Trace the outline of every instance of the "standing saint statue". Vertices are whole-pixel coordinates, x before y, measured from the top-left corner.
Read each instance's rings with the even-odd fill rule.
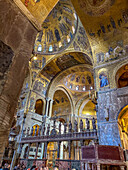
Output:
[[[80,123],[80,132],[84,131],[83,130],[83,122],[81,118]]]
[[[59,124],[59,134],[61,134],[61,121]]]
[[[69,133],[73,132],[72,131],[72,124],[70,120],[69,122]]]
[[[65,121],[64,126],[64,133],[66,133],[67,123]]]
[[[31,133],[31,137],[33,134],[34,128],[32,126]]]
[[[78,130],[78,124],[76,120],[74,122],[74,129],[76,133]]]
[[[86,118],[86,120],[87,130],[91,129],[90,128],[90,123],[88,118]]]
[[[96,130],[96,122],[94,117],[93,116],[92,122],[93,130]]]

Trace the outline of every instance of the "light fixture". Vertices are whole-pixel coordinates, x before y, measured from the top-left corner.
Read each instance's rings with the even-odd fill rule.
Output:
[[[90,89],[92,90],[93,88],[91,85]]]
[[[83,90],[84,92],[86,89],[84,85]]]
[[[32,58],[35,60],[37,60],[37,57],[35,56]]]

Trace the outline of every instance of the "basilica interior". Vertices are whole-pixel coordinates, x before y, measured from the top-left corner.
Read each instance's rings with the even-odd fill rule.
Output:
[[[1,126],[0,133],[0,160],[1,166],[5,164],[10,164],[10,170],[12,170],[18,164],[26,170],[34,165],[40,170],[41,168],[51,170],[55,169],[76,170],[124,170],[128,168],[128,0],[41,0],[0,0],[0,122]]]

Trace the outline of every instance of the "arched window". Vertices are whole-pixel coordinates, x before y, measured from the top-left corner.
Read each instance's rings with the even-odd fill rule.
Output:
[[[128,64],[127,64],[123,66],[117,71],[116,75],[116,79],[117,87],[120,88],[128,86]]]
[[[50,45],[49,48],[49,52],[52,52],[53,50],[52,45]]]
[[[40,52],[42,51],[42,45],[40,44],[39,43],[37,51]]]
[[[128,105],[124,107],[119,114],[118,118],[118,122],[120,135],[122,147],[127,150],[128,150],[128,141],[127,143],[128,139]]]
[[[35,113],[40,114],[38,115],[42,115],[43,107],[43,101],[40,99],[39,98],[36,102],[35,107]]]

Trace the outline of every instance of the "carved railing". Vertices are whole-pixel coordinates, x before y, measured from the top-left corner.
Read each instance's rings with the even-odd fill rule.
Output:
[[[42,126],[41,124],[38,130],[36,125],[36,127],[34,130],[33,126],[30,133],[30,129],[28,126],[28,130],[24,129],[22,138],[20,142],[20,143],[24,144],[25,143],[31,143],[48,142],[65,141],[79,141],[89,139],[97,139],[97,135],[96,122],[95,118],[92,119],[92,123],[93,129],[90,129],[90,122],[88,118],[86,120],[86,125],[87,129],[85,131],[83,127],[83,122],[81,118],[80,123],[80,132],[78,132],[78,124],[76,120],[74,122],[74,130],[72,129],[72,125],[71,121],[67,124],[65,121],[64,126],[64,132],[62,135],[61,128],[61,123],[60,121],[59,127],[59,131],[57,134],[55,122],[55,117],[54,119],[52,118],[54,121],[53,129],[52,129],[50,133],[50,124],[48,124],[47,129],[46,129],[44,120],[43,122],[42,120]],[[68,126],[68,130],[67,132],[67,128]]]
[[[62,134],[51,135],[37,136],[30,136],[24,135],[24,138],[23,136],[20,143],[30,143],[43,142],[41,143],[46,142],[50,142],[63,141],[67,141],[72,140],[77,141],[89,139],[97,139],[97,130],[88,130],[81,132],[77,132]]]

